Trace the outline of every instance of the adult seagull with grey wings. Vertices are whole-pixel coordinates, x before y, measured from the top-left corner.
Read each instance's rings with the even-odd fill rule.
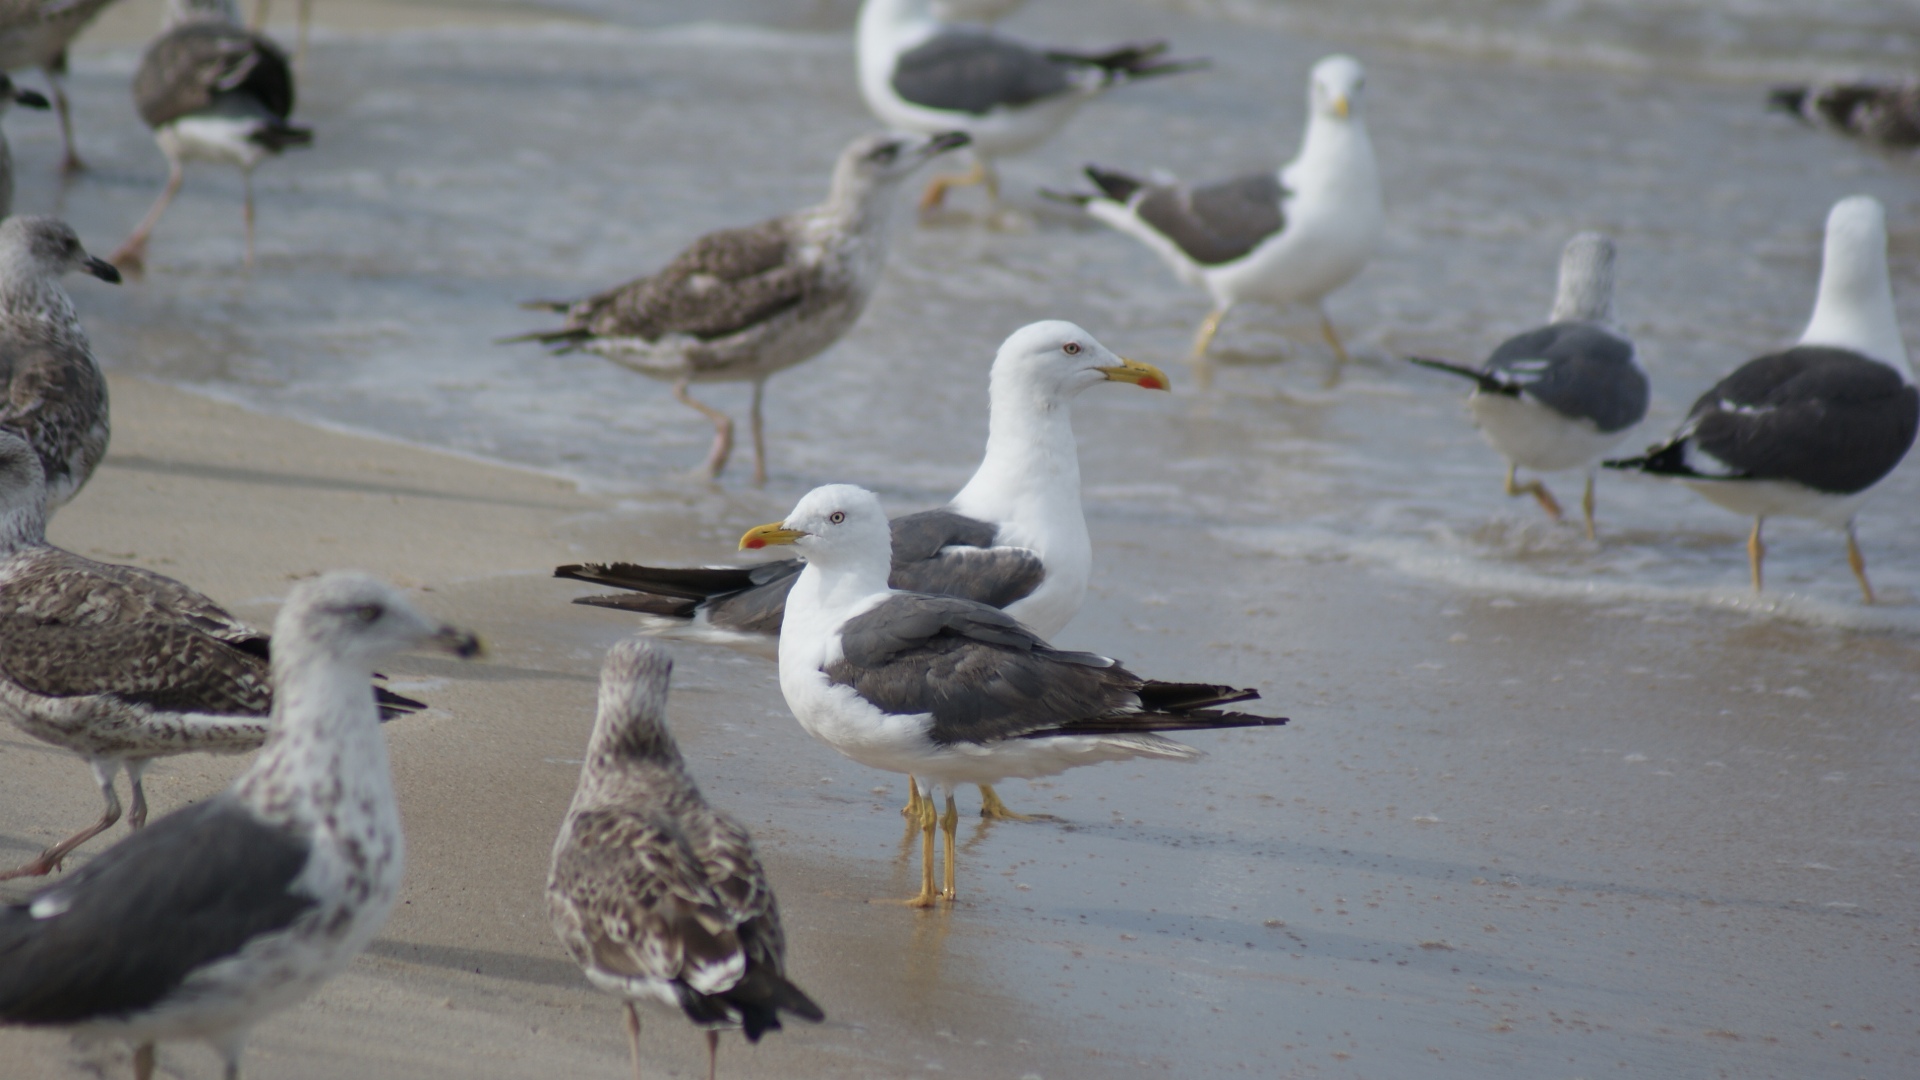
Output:
[[[1594,472],[1601,457],[1616,446],[1644,418],[1650,401],[1650,382],[1632,343],[1612,322],[1614,244],[1605,234],[1585,231],[1572,237],[1563,248],[1556,297],[1546,325],[1506,339],[1479,369],[1427,357],[1410,357],[1413,363],[1475,381],[1467,406],[1489,443],[1509,460],[1505,491],[1511,497],[1530,493],[1556,522],[1563,516],[1558,502],[1538,477],[1523,485],[1515,479],[1520,467],[1544,473],[1582,467],[1587,475],[1582,505],[1588,539],[1594,538]]]
[[[1839,200],[1828,214],[1817,297],[1812,316],[1796,346],[1749,361],[1703,394],[1672,438],[1637,458],[1606,462],[1608,466],[1678,479],[1714,503],[1754,519],[1748,545],[1752,589],[1761,591],[1765,549],[1761,528],[1770,515],[1810,518],[1843,531],[1849,562],[1866,604],[1875,601],[1852,521],[1876,484],[1899,465],[1920,431],[1920,398],[1896,316],[1886,258],[1887,240],[1884,209],[1876,199],[1862,195]]]
[[[922,196],[921,209],[937,207],[951,187],[984,183],[991,198],[998,198],[993,159],[1026,151],[1053,135],[1084,103],[1116,86],[1154,76],[1194,70],[1205,62],[1166,60],[1166,42],[1122,45],[1103,50],[1086,51],[1031,45],[981,26],[942,23],[931,0],[864,0],[856,30],[860,89],[874,115],[889,126],[927,133],[955,129],[969,134],[975,166],[967,175],[935,177]]]
[[[361,574],[333,573],[295,586],[275,622],[273,736],[251,766],[225,792],[170,814],[111,848],[69,878],[0,911],[0,1023],[66,1028],[83,1039],[119,1038],[132,1043],[135,1080],[150,1080],[158,1040],[197,1039],[211,1043],[224,1059],[226,1080],[238,1080],[241,1051],[254,1024],[308,996],[356,957],[380,931],[397,897],[403,867],[403,839],[371,677],[373,664],[402,650],[429,648],[468,658],[480,649],[475,636],[428,618],[394,588]]]
[[[851,485],[828,485],[806,494],[786,519],[747,531],[740,546],[794,545],[808,560],[789,594],[780,639],[780,682],[786,701],[805,731],[863,765],[924,778],[919,824],[923,832],[922,890],[906,903],[919,908],[955,898],[956,785],[1052,775],[1073,767],[1135,758],[1192,761],[1200,752],[1163,736],[1163,732],[1285,724],[1285,719],[1221,711],[1216,707],[1259,697],[1257,691],[1210,684],[1165,683],[1140,678],[1106,656],[1057,650],[1004,611],[964,598],[901,591],[889,587],[890,539],[887,519],[873,493]],[[933,863],[936,823],[947,838],[943,885],[936,889]],[[945,813],[936,814],[932,795],[934,786],[945,790]]]

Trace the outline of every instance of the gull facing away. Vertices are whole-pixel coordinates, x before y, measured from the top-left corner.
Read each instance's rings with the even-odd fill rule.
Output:
[[[919,908],[955,898],[956,785],[1052,775],[1073,767],[1134,758],[1192,761],[1200,751],[1164,737],[1160,732],[1285,724],[1285,719],[1219,711],[1213,707],[1257,698],[1259,692],[1218,685],[1167,683],[1140,678],[1105,656],[1056,650],[1004,611],[963,598],[904,592],[888,588],[890,529],[874,494],[852,485],[831,485],[810,491],[784,521],[757,527],[742,536],[741,547],[794,544],[808,560],[789,595],[780,640],[780,684],[788,705],[806,732],[865,766],[921,777],[922,891],[906,903]],[[933,863],[936,821],[946,836],[944,887],[936,891]],[[933,787],[945,789],[945,815],[935,814]]]
[[[1920,79],[1898,83],[1838,82],[1777,88],[1770,92],[1769,107],[1789,114],[1811,126],[1825,127],[1883,150],[1910,151],[1920,147]]]
[[[719,1029],[741,1028],[750,1042],[781,1027],[782,1012],[816,1023],[825,1013],[785,975],[785,939],[774,894],[745,828],[702,798],[664,721],[672,663],[665,651],[638,638],[615,644],[603,663],[597,714],[578,786],[555,844],[546,894],[554,931],[594,986],[623,999],[634,1074],[641,1080],[639,1005],[681,1015],[706,1031],[710,1080],[714,1078]]]
[[[1355,277],[1369,260],[1385,225],[1381,182],[1363,114],[1364,69],[1353,58],[1337,54],[1318,61],[1311,74],[1307,125],[1297,156],[1275,173],[1257,173],[1194,188],[1174,180],[1146,178],[1090,164],[1085,170],[1098,192],[1083,194],[1045,193],[1083,206],[1089,215],[1136,239],[1158,254],[1182,281],[1209,291],[1215,306],[1197,332],[1190,353],[1206,382],[1206,353],[1229,310],[1245,300],[1280,306],[1306,304],[1318,311],[1323,336],[1342,365],[1348,355],[1322,304],[1325,297]]]
[[[1487,441],[1509,461],[1504,492],[1511,497],[1530,493],[1555,522],[1562,519],[1561,507],[1542,481],[1515,482],[1519,467],[1543,473],[1582,468],[1586,481],[1582,504],[1587,537],[1594,539],[1595,472],[1602,457],[1620,443],[1648,412],[1651,384],[1631,342],[1612,319],[1614,244],[1604,233],[1584,232],[1574,235],[1562,249],[1557,294],[1546,325],[1506,339],[1479,368],[1423,357],[1410,357],[1413,363],[1471,380],[1476,384],[1467,405]]]
[[[74,146],[70,105],[60,80],[68,71],[68,46],[112,0],[0,0],[0,71],[11,73],[27,68],[39,68],[48,79],[61,130],[63,150],[62,171],[69,175],[85,168]]]
[[[0,387],[0,428],[26,439],[38,456],[47,489],[48,508],[66,504],[88,480],[106,451],[110,433],[108,387],[60,277],[77,270],[109,283],[121,282],[117,268],[87,253],[69,224],[51,217],[27,216],[0,221]]]
[[[141,777],[155,758],[189,752],[237,753],[255,751],[267,738],[272,700],[268,636],[243,623],[204,595],[173,579],[136,567],[95,562],[47,543],[45,536],[44,486],[37,457],[23,439],[0,429],[0,715],[25,733],[86,759],[107,806],[99,821],[48,848],[26,864],[0,874],[0,880],[53,873],[71,851],[116,823],[122,811],[114,783],[122,767],[129,773],[132,796],[129,824],[136,830],[146,824],[148,809]],[[382,709],[393,715],[423,708],[422,703],[379,690]]]
[[[182,186],[185,163],[195,161],[229,165],[242,170],[244,190],[245,265],[251,267],[254,257],[255,219],[252,172],[265,158],[312,144],[312,130],[288,123],[295,97],[293,73],[282,50],[265,36],[241,28],[234,0],[170,0],[162,35],[147,48],[132,84],[136,110],[150,128],[170,167],[167,183],[146,216],[110,259],[130,272],[143,268],[149,236]]]
[[[1071,426],[1071,403],[1082,391],[1108,381],[1166,390],[1168,379],[1157,367],[1116,356],[1077,324],[1046,320],[1015,331],[998,350],[990,376],[989,431],[986,452],[972,479],[943,507],[892,519],[891,587],[911,592],[959,596],[1000,608],[1045,639],[1057,636],[1080,611],[1092,571],[1092,543],[1082,507],[1078,448]],[[651,632],[734,645],[777,646],[787,595],[804,567],[800,559],[789,559],[748,568],[656,568],[627,563],[559,566],[555,576],[633,590],[634,594],[581,597],[574,602],[642,612]],[[981,786],[983,817],[1019,819],[989,786]],[[917,815],[918,788],[910,784],[910,814]]]
[[[641,375],[673,381],[675,398],[710,419],[717,432],[704,469],[710,478],[720,475],[733,448],[733,419],[688,395],[691,383],[751,381],[750,427],[755,457],[754,484],[766,482],[766,457],[761,404],[767,378],[827,350],[854,325],[881,276],[889,247],[891,195],[901,181],[929,158],[968,143],[967,135],[948,132],[927,137],[876,134],[859,137],[842,149],[825,203],[748,227],[721,230],[702,236],[659,271],[579,301],[536,301],[524,306],[564,313],[565,327],[508,338],[503,342],[536,341],[553,347],[557,354],[587,350]]]
[[[305,998],[362,952],[386,920],[401,884],[404,844],[371,680],[373,664],[404,649],[430,648],[468,657],[480,649],[475,636],[424,616],[397,590],[366,575],[336,572],[295,586],[275,623],[273,735],[254,763],[225,792],[167,815],[117,844],[62,881],[0,911],[0,1023],[67,1028],[82,1039],[122,1039],[132,1043],[135,1080],[153,1077],[156,1041],[188,1038],[208,1041],[224,1059],[226,1080],[238,1080],[241,1051],[253,1025]]]
[[[856,29],[860,89],[872,113],[888,126],[925,133],[959,129],[972,137],[973,169],[965,175],[936,177],[923,192],[921,209],[938,207],[951,187],[984,184],[991,199],[999,197],[993,160],[1029,150],[1053,135],[1084,103],[1116,86],[1141,79],[1203,68],[1205,62],[1165,60],[1166,42],[1131,44],[1091,52],[1032,45],[977,25],[948,25],[930,0],[865,0]]]
[[[34,91],[18,87],[4,74],[0,74],[0,116],[4,115],[9,105],[16,103],[25,107],[42,110],[49,108],[49,103],[44,96]],[[0,218],[4,218],[11,214],[15,184],[13,162],[10,147],[4,137],[0,134]]]
[[[1754,518],[1748,549],[1753,589],[1762,590],[1763,521],[1777,515],[1812,519],[1839,528],[1846,537],[1848,560],[1866,603],[1875,601],[1852,524],[1874,485],[1900,464],[1920,429],[1920,398],[1896,317],[1886,259],[1887,241],[1884,208],[1871,196],[1854,196],[1838,201],[1828,215],[1817,300],[1809,323],[1796,346],[1749,361],[1703,394],[1672,438],[1638,458],[1605,462],[1606,466],[1677,478],[1717,505]]]

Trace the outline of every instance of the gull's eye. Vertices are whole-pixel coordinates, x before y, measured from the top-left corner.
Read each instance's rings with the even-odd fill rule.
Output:
[[[844,511],[835,511],[830,514],[828,519],[830,523],[835,525],[843,523],[847,517]]]
[[[368,604],[355,608],[354,617],[364,624],[371,624],[380,618],[383,613],[383,608],[377,604]]]
[[[1079,343],[1070,341],[1062,346],[1062,351],[1071,356],[1081,354],[1082,347]]]

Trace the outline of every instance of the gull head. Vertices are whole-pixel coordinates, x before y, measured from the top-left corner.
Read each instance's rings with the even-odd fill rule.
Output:
[[[813,563],[834,567],[879,567],[883,580],[891,559],[891,525],[875,494],[855,485],[839,484],[818,487],[801,498],[787,518],[780,522],[758,526],[744,534],[739,545],[742,551],[778,545],[793,545]]]
[[[1312,116],[1345,121],[1359,115],[1365,76],[1364,69],[1358,61],[1349,56],[1337,54],[1322,59],[1313,66],[1310,82],[1310,107]]]
[[[929,136],[895,133],[878,133],[857,137],[843,149],[835,171],[833,190],[836,196],[888,188],[906,177],[931,158],[968,144],[970,137],[962,132],[948,132]]]
[[[1564,246],[1560,263],[1557,296],[1548,321],[1555,323],[1571,321],[1606,323],[1611,322],[1615,250],[1614,244],[1608,236],[1599,232],[1589,231],[1576,234]]]
[[[1886,258],[1887,238],[1884,208],[1872,196],[1858,195],[1841,199],[1832,208],[1827,218],[1820,280],[1815,309],[1800,344],[1829,346],[1854,350],[1898,369],[1909,382],[1913,377],[1897,321]]]
[[[642,637],[630,637],[615,644],[605,656],[600,677],[598,713],[589,751],[590,760],[604,753],[621,759],[677,760],[678,753],[664,723],[673,661],[666,650]]]
[[[1012,392],[1050,406],[1069,400],[1091,386],[1108,381],[1132,384],[1145,389],[1170,390],[1170,382],[1165,373],[1153,365],[1120,357],[1105,347],[1083,328],[1067,321],[1051,320],[1029,324],[1010,335],[999,349],[992,368],[991,381],[995,396]]]
[[[43,467],[38,454],[28,442],[12,432],[0,428],[0,550],[25,543],[38,543],[44,541],[46,490]]]
[[[88,253],[71,227],[61,219],[45,216],[16,216],[0,222],[0,265],[11,278],[23,273],[34,278],[55,279],[71,271],[82,271],[109,283],[120,283],[121,275],[113,265]]]
[[[424,615],[400,590],[372,576],[357,572],[335,571],[301,583],[293,589],[275,621],[273,657],[277,680],[285,664],[317,656],[371,670],[371,665],[400,652],[425,649],[471,658],[480,654],[482,646],[475,635]]]

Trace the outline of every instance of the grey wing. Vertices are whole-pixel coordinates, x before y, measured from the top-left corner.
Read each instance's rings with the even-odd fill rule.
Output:
[[[983,115],[999,107],[1019,107],[1072,90],[1075,65],[1019,42],[985,32],[952,28],[897,56],[890,85],[903,100],[928,108]]]
[[[942,509],[903,516],[892,521],[893,557],[889,586],[909,592],[957,596],[1002,608],[1031,594],[1045,578],[1045,567],[1037,553],[1028,548],[994,545],[1000,526]]]
[[[812,285],[811,271],[797,262],[784,220],[778,219],[748,228],[725,230],[703,236],[656,274],[630,282],[576,305],[570,319],[600,336],[635,336],[651,341],[676,332],[710,340],[738,333],[802,302]]]
[[[1260,173],[1193,189],[1180,185],[1153,186],[1136,206],[1136,213],[1146,223],[1175,243],[1191,260],[1202,265],[1217,265],[1243,257],[1286,226],[1282,203],[1286,192],[1275,174]]]
[[[6,374],[6,391],[0,403],[0,426],[25,437],[40,458],[50,492],[63,492],[69,496],[84,484],[104,454],[109,437],[107,384],[83,337],[15,339],[0,347],[0,371]]]
[[[1592,323],[1572,322],[1554,324],[1518,335],[1502,343],[1488,359],[1485,370],[1504,374],[1509,383],[1564,416],[1591,421],[1603,433],[1621,432],[1644,419],[1650,400],[1650,384],[1644,371],[1635,363],[1633,344],[1624,338]]]
[[[310,847],[303,837],[262,823],[229,795],[223,794],[168,815],[129,836],[62,881],[29,900],[0,909],[0,1019],[27,1024],[71,1024],[149,1007],[176,989],[196,969],[239,951],[253,938],[288,927],[315,903],[294,885],[309,860]],[[34,910],[59,912],[36,918]]]
[[[284,54],[269,40],[234,26],[212,22],[192,22],[169,31],[149,46],[134,77],[133,94],[140,117],[152,128],[212,107],[218,99],[233,96],[249,99],[271,116],[284,120],[293,111],[294,93],[291,69]]]

